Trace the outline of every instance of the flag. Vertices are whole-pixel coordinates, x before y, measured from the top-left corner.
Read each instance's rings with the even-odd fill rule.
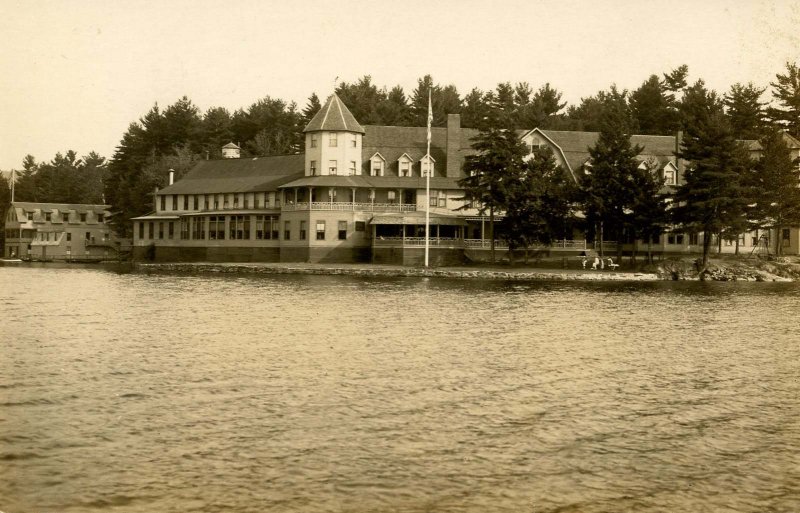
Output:
[[[429,102],[428,106],[427,129],[427,141],[430,146],[431,140],[431,129],[433,118],[431,98],[431,91],[429,88]]]

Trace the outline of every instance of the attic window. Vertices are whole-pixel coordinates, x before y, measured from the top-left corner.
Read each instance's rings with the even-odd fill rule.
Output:
[[[676,185],[676,174],[674,170],[670,169],[665,169],[664,173],[665,185]]]
[[[433,177],[435,173],[435,163],[429,155],[425,155],[420,161],[421,176],[423,177],[427,176],[428,171],[430,167],[430,176]]]
[[[371,159],[370,166],[370,176],[384,176],[384,167],[385,163],[383,159],[379,154],[375,154]]]

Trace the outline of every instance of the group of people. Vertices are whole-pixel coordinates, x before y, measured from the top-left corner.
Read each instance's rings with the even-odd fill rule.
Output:
[[[591,266],[592,270],[603,269],[607,267],[615,271],[619,264],[615,263],[611,257],[607,258],[605,261],[597,256],[595,256]],[[582,266],[585,270],[589,261],[586,256],[582,256]]]

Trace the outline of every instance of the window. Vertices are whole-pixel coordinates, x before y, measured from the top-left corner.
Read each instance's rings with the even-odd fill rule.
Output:
[[[149,222],[148,225],[148,237],[149,239],[153,239],[154,237],[154,222]]]
[[[172,195],[172,209],[173,211],[178,209],[178,195]]]
[[[324,240],[325,238],[325,221],[317,221],[316,224],[316,240]]]
[[[430,176],[433,177],[434,175],[434,161],[427,155],[421,159],[420,164],[420,168],[421,172],[420,176],[424,177],[427,176],[428,171],[430,170]]]
[[[790,239],[790,229],[788,228],[783,228],[782,231],[782,239],[785,241],[789,241]]]
[[[383,165],[384,165],[383,161],[378,159],[374,159],[371,164],[370,172],[371,176],[383,176]]]
[[[403,177],[407,177],[410,176],[410,162],[406,161],[400,161],[399,164],[399,176]]]
[[[199,195],[195,195],[193,199],[193,208],[195,211],[199,210],[200,197]]]
[[[45,215],[45,221],[47,222],[51,222],[51,214],[50,212],[46,212]]]
[[[243,204],[243,208],[248,209],[250,208],[250,204],[249,197],[248,195],[244,195]]]
[[[315,176],[317,171],[317,168],[316,161],[312,160],[311,162],[310,160],[310,174],[311,176]]]
[[[284,240],[290,240],[291,231],[290,230],[290,221],[285,221],[284,228]]]
[[[164,237],[164,223],[163,221],[158,223],[159,230],[158,231],[158,237],[159,239],[163,239]]]
[[[337,133],[333,132],[329,134],[329,147],[337,147],[338,143],[337,138]]]
[[[392,190],[391,190],[387,192],[387,202],[391,204],[392,204],[396,202],[396,191]]]
[[[665,170],[665,185],[676,185],[676,181],[675,172],[674,170]]]
[[[209,216],[209,229],[208,231],[210,240],[221,240],[225,239],[225,216]]]
[[[279,239],[279,220],[277,216],[272,216],[270,217],[271,223],[271,238],[275,240]]]
[[[161,211],[165,211],[166,209],[166,196],[162,195],[161,197],[160,195],[160,209]]]
[[[168,225],[168,239],[173,239],[174,235],[174,222],[169,222]]]
[[[143,234],[143,224],[139,222],[139,237],[142,238]],[[68,231],[66,234],[66,240],[67,242],[71,242],[72,238],[72,234]]]
[[[351,143],[351,147],[356,148],[357,146],[357,135],[353,134],[355,135],[352,135]]]
[[[311,134],[310,137],[310,147],[313,148],[317,147],[317,134]]]
[[[250,236],[250,216],[239,215],[237,216],[230,216],[230,239],[243,240],[249,240]]]
[[[184,199],[183,204],[183,210],[189,210],[189,197],[188,195],[184,195],[183,198]]]
[[[265,217],[268,224],[270,221],[270,216],[258,215],[256,217],[256,223],[255,230],[256,228],[255,239],[260,240],[269,239],[269,226],[265,231]]]
[[[349,175],[352,175],[350,176],[356,175],[357,164],[356,161],[350,161]]]
[[[92,237],[91,236],[91,232],[85,232],[85,241],[91,241]]]
[[[355,231],[360,232],[358,231],[362,232],[365,231],[366,226],[366,222],[364,221],[356,221],[355,224]]]
[[[63,222],[65,223],[69,222],[69,213],[67,212],[63,212],[62,214]]]
[[[192,238],[196,240],[201,240],[205,239],[205,218],[201,216],[193,218],[193,223]]]
[[[307,234],[307,225],[305,220],[300,220],[299,223],[299,240],[306,240]]]
[[[33,219],[33,212],[27,212],[27,219],[28,221],[32,221]]]
[[[346,240],[347,236],[347,221],[338,221],[338,239],[341,240]]]
[[[189,239],[189,234],[190,230],[189,226],[190,220],[194,220],[191,218],[187,218],[185,217],[180,219],[180,239],[185,240]],[[172,238],[172,234],[170,234],[170,238]],[[169,223],[172,225],[172,222]],[[172,226],[169,227],[172,228]]]
[[[337,173],[337,161],[335,160],[330,160],[329,163],[329,174],[332,175],[336,175]]]
[[[82,223],[86,223],[87,218],[87,214],[85,213],[81,213],[80,216],[80,222]]]
[[[689,244],[692,245],[698,245],[698,243],[699,235],[696,233],[691,233],[693,234],[689,234]]]
[[[143,221],[138,223],[139,229],[139,231],[138,235],[139,239],[144,239],[144,225]],[[71,240],[71,233],[68,233],[68,240]]]
[[[95,216],[97,217],[97,222],[99,223],[103,223],[104,221],[104,215],[103,213],[99,213]]]

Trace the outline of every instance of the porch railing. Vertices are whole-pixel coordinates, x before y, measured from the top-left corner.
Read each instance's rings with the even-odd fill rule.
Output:
[[[298,203],[286,202],[281,209],[284,211],[316,210],[325,211],[355,211],[378,212],[395,212],[399,213],[406,212],[413,212],[417,210],[417,204],[385,203],[357,202],[296,202]]]
[[[425,237],[394,237],[378,236],[373,241],[375,246],[395,246],[399,245],[408,246],[425,246]],[[430,246],[463,247],[463,240],[458,238],[434,237],[430,237],[429,242]]]

